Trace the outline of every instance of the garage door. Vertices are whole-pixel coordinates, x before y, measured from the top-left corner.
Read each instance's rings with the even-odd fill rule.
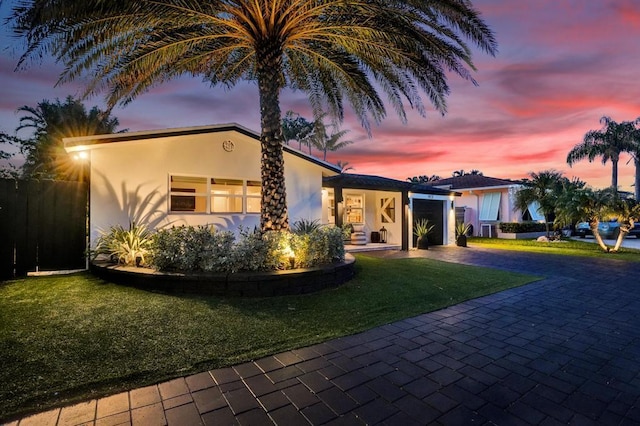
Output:
[[[438,200],[427,200],[413,199],[413,217],[414,221],[425,218],[429,220],[430,224],[435,225],[433,230],[428,237],[429,245],[443,245],[444,223],[443,213],[444,207],[444,201]],[[417,244],[417,238],[414,234],[413,239],[414,248]]]

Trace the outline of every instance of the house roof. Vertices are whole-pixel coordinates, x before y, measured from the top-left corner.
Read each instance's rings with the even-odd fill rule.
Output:
[[[491,177],[480,175],[464,175],[462,176],[457,176],[436,181],[430,183],[432,186],[442,188],[447,188],[452,190],[473,189],[485,188],[506,187],[520,185],[519,181]]]
[[[201,126],[132,132],[65,138],[63,138],[65,149],[69,152],[88,150],[100,145],[124,142],[147,140],[168,137],[185,136],[230,131],[234,131],[254,139],[259,142],[261,135],[236,123],[228,123],[230,124],[209,125]],[[288,146],[284,145],[284,151],[325,168],[333,172],[338,173],[342,170],[340,167],[312,156]]]
[[[326,177],[323,178],[323,185],[327,187],[334,188],[339,187],[346,188],[370,190],[393,191],[404,191],[424,194],[441,195],[462,195],[458,193],[450,190],[435,187],[428,185],[397,180],[378,176],[347,173],[343,173],[338,175]]]

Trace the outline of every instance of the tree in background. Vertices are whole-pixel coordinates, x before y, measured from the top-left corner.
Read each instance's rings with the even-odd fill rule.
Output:
[[[579,188],[567,193],[563,194],[558,201],[556,210],[559,220],[565,222],[569,220],[574,221],[584,221],[589,223],[589,226],[599,246],[606,252],[612,251],[604,242],[599,232],[599,224],[602,220],[606,220],[619,213],[620,204],[618,204],[619,196],[617,190],[611,187],[601,190],[594,190],[590,188]]]
[[[432,176],[424,175],[419,176],[407,177],[407,181],[414,183],[423,184],[435,182],[441,179],[440,176],[436,175],[430,175]]]
[[[338,160],[336,163],[337,166],[341,169],[341,173],[343,173],[347,172],[351,170],[355,170],[353,166],[350,165],[348,161],[344,161]]]
[[[288,145],[291,140],[298,141],[299,145],[298,149],[302,151],[302,145],[308,143],[308,138],[314,129],[314,123],[307,120],[299,114],[292,111],[287,111],[281,121],[282,125],[283,142]]]
[[[628,234],[634,227],[635,222],[640,221],[640,204],[635,198],[622,198],[619,193],[616,192],[616,196],[613,200],[612,205],[612,211],[620,225],[617,239],[614,248],[609,251],[617,252],[620,248],[624,240]]]
[[[108,88],[108,105],[126,104],[152,87],[184,75],[198,75],[211,84],[233,86],[240,80],[257,80],[261,118],[261,230],[283,230],[289,227],[285,189],[280,99],[281,90],[286,86],[307,92],[314,114],[323,110],[342,121],[346,99],[363,125],[369,132],[369,117],[378,123],[387,115],[385,105],[377,90],[383,90],[402,121],[406,121],[405,103],[425,117],[427,109],[421,100],[424,93],[439,113],[446,113],[446,96],[451,92],[446,78],[452,73],[475,84],[470,72],[475,69],[467,40],[493,56],[497,50],[496,38],[469,0],[414,1],[358,0],[238,0],[233,2],[219,0],[95,1],[77,0],[25,0],[14,7],[9,22],[14,31],[26,39],[28,49],[20,61],[50,53],[65,66],[59,81],[67,82],[82,76],[89,77],[88,95]]]
[[[21,152],[25,158],[25,162],[22,167],[21,178],[69,180],[80,180],[82,170],[67,153],[64,148],[63,137],[84,136],[115,133],[119,124],[118,119],[111,116],[109,111],[103,111],[95,106],[88,111],[81,101],[69,96],[63,103],[58,99],[53,102],[46,100],[41,101],[35,107],[25,106],[18,108],[19,112],[26,113],[20,119],[20,124],[15,132],[25,129],[33,130],[33,135],[28,139],[14,138],[14,143],[19,146]]]
[[[523,187],[515,193],[514,209],[526,212],[529,207],[532,203],[537,202],[545,220],[545,225],[547,237],[550,237],[549,220],[554,213],[557,205],[557,201],[563,189],[562,184],[564,178],[561,172],[553,170],[546,170],[538,173],[532,172],[529,173],[530,178],[524,179],[522,182]]]
[[[469,172],[466,172],[466,171],[462,169],[452,172],[452,177],[460,177],[470,175],[477,175],[481,176],[484,174],[480,170],[474,169]]]
[[[14,155],[14,153],[10,152],[0,149],[0,161],[5,160],[5,161],[0,167],[0,178],[18,179],[19,175],[19,170],[13,165],[9,161]],[[3,132],[0,132],[0,145],[16,145],[20,141],[17,137],[9,135]]]
[[[591,162],[597,157],[601,157],[604,165],[607,161],[611,161],[612,169],[611,188],[618,189],[618,164],[621,152],[634,152],[635,148],[633,140],[636,129],[633,122],[624,122],[618,123],[607,116],[603,116],[599,121],[604,127],[600,130],[591,130],[586,133],[582,142],[574,146],[567,156],[567,163],[571,166],[575,163],[586,158]]]
[[[315,119],[313,123],[313,132],[308,136],[309,152],[311,155],[311,147],[314,147],[323,153],[323,160],[326,161],[327,151],[336,151],[354,143],[352,140],[343,140],[341,139],[349,133],[349,130],[337,130],[336,125],[333,125],[333,130],[330,136],[327,132],[327,125],[323,122],[328,113],[323,113]]]
[[[634,161],[635,170],[634,185],[634,196],[636,201],[640,202],[640,116],[634,122],[634,129],[631,140],[632,146],[630,153]]]

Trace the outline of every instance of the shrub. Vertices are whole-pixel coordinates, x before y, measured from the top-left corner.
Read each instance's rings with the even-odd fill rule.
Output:
[[[163,271],[204,271],[213,272],[226,271],[231,262],[234,234],[228,231],[217,231],[211,226],[199,226],[195,227],[183,225],[158,231],[154,237],[152,247],[152,254],[150,263],[156,268]]]
[[[319,220],[300,219],[296,221],[292,224],[291,230],[293,233],[298,235],[309,234],[315,231],[321,227]]]
[[[538,232],[542,232],[546,231],[545,223],[533,222],[524,222],[520,223],[510,222],[502,222],[498,225],[500,230],[505,233],[515,233]]]
[[[241,238],[234,245],[230,264],[228,268],[231,272],[242,271],[248,271],[271,270],[278,269],[279,260],[269,254],[277,252],[277,248],[279,241],[275,238],[264,236],[257,230],[249,232],[241,228],[240,233]]]
[[[101,234],[97,240],[95,248],[92,252],[92,256],[94,259],[99,255],[107,255],[111,261],[129,266],[137,265],[143,265],[148,261],[147,257],[152,245],[152,235],[144,225],[138,225],[134,222],[130,222],[127,230],[121,225],[115,225],[110,227],[109,231],[100,231]]]
[[[320,228],[319,228],[317,232],[311,235],[311,246],[317,254],[317,261],[320,263],[329,263],[344,260],[345,254],[343,238],[343,234],[341,229],[333,226],[325,226]]]
[[[300,267],[309,267],[343,260],[345,256],[342,229],[336,227],[320,226],[310,232],[299,235],[293,233],[272,231],[262,234],[258,231],[248,231],[240,228],[240,237],[236,242],[233,233],[226,231],[216,231],[210,226],[183,226],[158,231],[153,240],[150,264],[159,270],[165,271],[216,272],[229,272],[290,269]],[[295,259],[292,265],[291,258]]]

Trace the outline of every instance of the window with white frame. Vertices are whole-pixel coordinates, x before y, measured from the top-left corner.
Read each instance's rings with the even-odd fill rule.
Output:
[[[495,221],[499,220],[499,216],[501,193],[499,192],[491,192],[484,194],[480,211],[479,218],[482,221]]]
[[[213,213],[217,214],[226,213],[260,213],[261,181],[197,176],[170,175],[170,203],[169,208],[170,212]]]

